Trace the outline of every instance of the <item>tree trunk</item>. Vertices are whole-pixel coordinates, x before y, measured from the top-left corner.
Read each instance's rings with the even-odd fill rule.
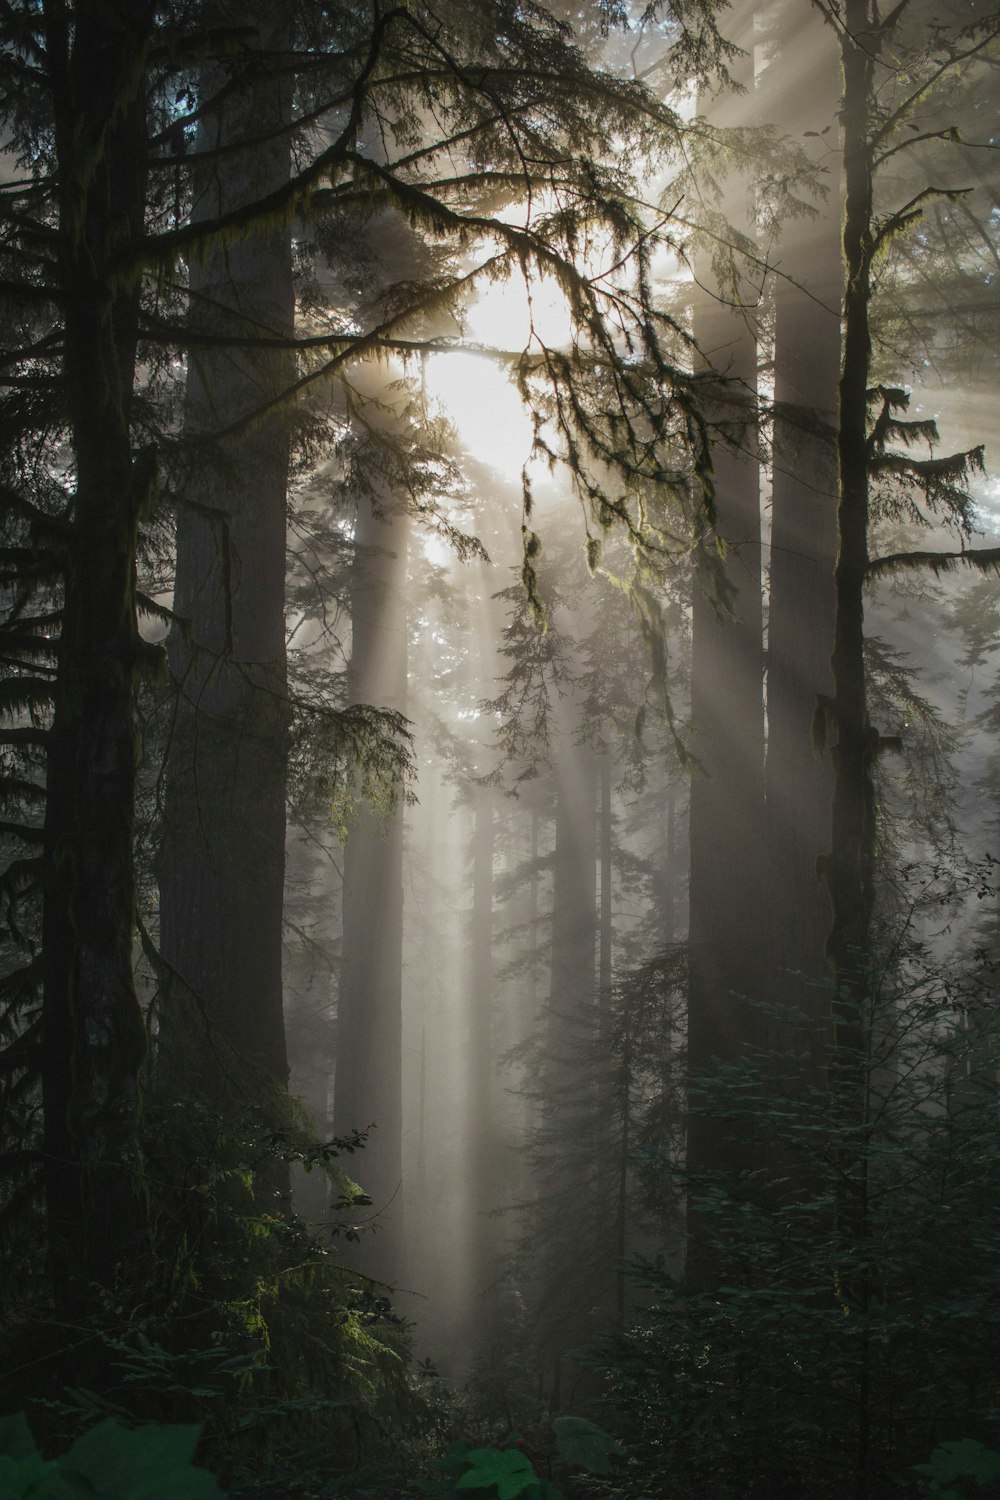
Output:
[[[136,774],[135,669],[141,647],[136,622],[135,569],[139,517],[155,475],[147,455],[132,459],[130,423],[139,309],[139,274],[115,274],[114,259],[143,233],[147,141],[144,78],[153,14],[147,3],[111,8],[84,0],[75,7],[72,35],[63,12],[52,6],[47,25],[47,61],[52,85],[61,196],[57,247],[65,299],[64,360],[65,393],[76,467],[76,486],[67,545],[62,628],[58,647],[54,715],[48,741],[45,849],[48,866],[43,917],[42,1091],[49,1269],[57,1302],[66,1316],[83,1311],[96,1285],[107,1288],[141,1271],[148,1232],[138,1128],[138,1074],[144,1051],[144,1027],[131,970],[135,906],[133,827]]]
[[[841,1082],[853,1086],[861,1045],[861,1014],[868,981],[867,958],[873,895],[874,831],[870,767],[875,745],[867,714],[863,629],[863,596],[868,560],[868,391],[871,355],[869,312],[874,245],[873,224],[872,155],[869,132],[874,66],[882,42],[878,26],[871,20],[869,0],[847,0],[842,47],[844,87],[842,116],[845,201],[843,245],[846,277],[844,312],[844,356],[839,391],[838,455],[840,482],[838,513],[838,552],[835,571],[836,621],[832,666],[834,689],[832,708],[834,788],[830,851],[825,867],[832,912],[828,951],[834,974],[834,1073]]]
[[[860,1132],[867,1122],[866,1013],[870,987],[869,944],[874,892],[874,797],[870,766],[878,740],[869,723],[866,698],[863,595],[868,561],[869,456],[867,395],[871,362],[869,315],[875,250],[872,129],[874,74],[885,35],[871,0],[846,0],[841,35],[843,79],[842,120],[844,187],[843,241],[845,276],[843,365],[839,389],[837,448],[839,469],[838,550],[835,572],[836,614],[832,667],[834,690],[828,713],[834,738],[832,757],[834,777],[832,826],[825,872],[832,910],[828,949],[834,987],[829,1081],[835,1122],[842,1130],[835,1146],[834,1196],[839,1234],[852,1248],[836,1271],[836,1296],[844,1311],[857,1317],[859,1333],[854,1460],[855,1494],[868,1494],[871,1398],[871,1369],[868,1318],[871,1289],[866,1243],[871,1231],[868,1195],[868,1153]]]
[[[740,278],[737,284],[748,306],[729,306],[721,287],[696,306],[695,335],[702,352],[721,376],[708,416],[728,435],[729,443],[717,442],[713,457],[716,492],[715,535],[725,550],[729,613],[722,613],[705,588],[696,586],[693,599],[691,712],[693,747],[698,763],[691,784],[688,1065],[695,1080],[721,1064],[736,1064],[756,1037],[757,1025],[751,1003],[760,997],[763,977],[761,884],[764,744],[761,536],[756,407],[757,349],[752,325],[754,289]],[[745,1126],[733,1124],[711,1096],[699,1101],[696,1090],[688,1128],[687,1166],[690,1173],[734,1175],[751,1162]],[[709,1282],[716,1271],[703,1226],[693,1214],[689,1218],[689,1281]],[[741,40],[750,50],[742,65],[752,90],[752,26]],[[735,226],[749,234],[747,219]]]
[[[559,737],[552,750],[556,797],[550,949],[550,986],[545,1028],[541,1096],[537,1107],[536,1126],[541,1168],[536,1182],[538,1253],[535,1263],[540,1297],[536,1315],[537,1338],[552,1365],[551,1401],[558,1403],[564,1352],[581,1346],[593,1332],[592,1311],[598,1297],[607,1294],[604,1247],[599,1238],[607,1229],[603,1211],[598,1229],[593,1201],[598,1174],[594,1121],[600,1099],[592,1062],[596,1028],[597,851],[595,758],[591,747],[574,743],[575,716],[566,702],[557,717]],[[601,1151],[609,1149],[608,1140],[600,1141]]]
[[[288,1077],[281,983],[288,716],[284,611],[285,527],[289,450],[287,418],[277,413],[252,422],[239,436],[212,446],[211,436],[250,416],[287,387],[293,371],[290,356],[281,352],[194,348],[189,359],[184,432],[194,455],[181,479],[174,608],[187,624],[172,634],[169,650],[177,697],[168,758],[164,834],[160,857],[160,951],[170,970],[161,1011],[160,1075],[163,1086],[216,1101],[227,1113],[270,1106],[272,1118]],[[229,70],[213,66],[203,79],[203,95],[210,103],[200,123],[198,150],[224,152],[196,177],[195,219],[211,218],[266,195],[288,178],[287,139],[231,150],[234,144],[280,126],[290,110],[285,81],[258,77],[248,63],[234,84]],[[248,239],[211,250],[193,262],[190,277],[190,324],[198,334],[235,337],[290,337],[295,319],[288,229],[261,229]],[[262,20],[262,47],[274,37]]]
[[[401,804],[384,817],[362,804],[348,836],[344,859],[343,944],[338,1003],[334,1124],[337,1135],[373,1126],[356,1171],[373,1204],[360,1217],[371,1225],[349,1258],[366,1276],[391,1285],[400,1279],[403,1236],[401,1078],[402,1040],[403,812]],[[349,691],[352,701],[405,712],[407,684],[406,582],[408,518],[403,508],[386,499],[377,516],[368,500],[359,501],[351,598],[352,644]]]
[[[598,980],[601,997],[600,1003],[602,1016],[606,1013],[612,976],[613,923],[612,912],[613,864],[612,777],[612,755],[610,747],[605,747],[600,757],[600,900]]]
[[[556,1078],[573,1077],[574,1059],[584,1037],[592,1032],[595,1018],[596,859],[595,758],[590,747],[573,744],[570,726],[564,722],[554,759],[557,785],[551,933],[548,1050]]]
[[[468,1120],[469,1168],[468,1201],[470,1240],[469,1271],[470,1306],[467,1319],[469,1351],[485,1351],[494,1332],[495,1298],[488,1295],[496,1253],[495,1221],[489,1216],[498,1204],[500,1179],[497,1157],[499,1147],[494,1107],[493,989],[492,967],[494,814],[492,790],[478,786],[473,793],[472,903],[469,939],[469,1019]]]
[[[830,696],[835,607],[834,580],[837,493],[836,408],[840,371],[842,262],[839,241],[839,197],[831,127],[836,119],[839,100],[837,38],[815,9],[789,3],[781,10],[778,62],[765,74],[766,112],[804,144],[806,130],[832,176],[831,193],[815,219],[792,221],[782,236],[775,288],[775,394],[767,676],[767,882],[769,893],[769,993],[788,1018],[771,1032],[776,1046],[806,1053],[811,1081],[821,1080],[829,1037],[829,976],[825,953],[830,920],[829,898],[816,866],[828,843],[833,776],[830,762],[813,748],[813,722],[820,695]]]

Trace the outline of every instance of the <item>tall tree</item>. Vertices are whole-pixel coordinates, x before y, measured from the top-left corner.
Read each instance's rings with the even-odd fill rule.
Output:
[[[746,253],[752,249],[752,203],[747,201],[751,185],[737,175],[730,188],[735,201],[729,211],[734,243],[728,263],[720,251],[702,262],[704,289],[696,300],[693,332],[715,380],[708,414],[718,437],[713,454],[714,516],[710,541],[717,551],[692,599],[691,726],[696,765],[691,784],[688,1060],[695,1083],[717,1063],[732,1065],[744,1060],[757,1031],[753,1002],[759,999],[763,976],[760,862],[763,842],[764,738],[760,475],[757,423],[756,287]],[[693,1175],[737,1171],[748,1164],[746,1145],[704,1100],[691,1099],[687,1162]],[[740,123],[753,94],[754,16],[752,6],[742,11],[737,39],[744,51],[735,69],[743,95],[726,111],[725,124]],[[689,1271],[694,1278],[713,1275],[697,1216],[691,1211]]]
[[[179,617],[168,646],[177,704],[169,732],[163,840],[159,860],[161,954],[166,967],[160,1013],[160,1070],[165,1087],[211,1100],[231,1095],[244,1107],[256,1088],[283,1090],[288,1082],[281,981],[286,781],[289,714],[285,641],[285,539],[289,452],[289,420],[273,406],[291,382],[295,365],[288,351],[294,320],[290,232],[287,226],[259,229],[252,237],[213,247],[192,263],[184,437],[192,456],[179,475],[174,613]],[[242,7],[236,19],[220,7],[216,24],[238,19],[253,34],[232,57],[202,71],[195,157],[191,222],[213,221],[260,201],[289,181],[289,80],[269,65],[282,40],[264,10]],[[239,438],[205,449],[198,441],[234,428]],[[244,426],[260,409],[271,412]]]
[[[33,23],[24,15],[27,44],[42,74],[39,103],[50,112],[58,221],[45,234],[47,268],[56,284],[42,292],[63,307],[61,376],[73,457],[72,506],[63,526],[64,580],[52,721],[48,731],[43,946],[42,1077],[45,1181],[52,1284],[63,1303],[75,1308],[90,1282],[113,1286],[126,1267],[142,1266],[148,1231],[138,1132],[137,1075],[146,1042],[131,966],[135,889],[132,855],[135,784],[134,674],[142,649],[137,631],[135,561],[140,520],[155,484],[155,459],[134,453],[133,402],[142,279],[132,249],[144,232],[149,146],[147,83],[155,10],[147,3],[112,9],[86,1],[73,8],[51,3]]]
[[[871,774],[880,739],[869,718],[864,666],[864,591],[867,580],[898,568],[963,564],[988,570],[996,565],[997,551],[984,549],[948,554],[900,554],[872,559],[869,553],[872,492],[901,486],[964,537],[968,529],[968,477],[982,462],[982,449],[922,461],[889,448],[890,442],[934,441],[938,434],[934,422],[905,420],[906,392],[883,385],[873,386],[871,315],[876,257],[919,218],[925,202],[955,190],[925,185],[899,207],[883,213],[875,198],[877,169],[913,144],[907,135],[916,105],[926,99],[941,76],[983,56],[1000,36],[1000,24],[993,15],[959,27],[946,41],[943,59],[933,55],[921,33],[915,43],[896,37],[907,5],[882,18],[872,0],[846,0],[840,39],[843,79],[844,262],[845,266],[844,339],[837,426],[839,487],[837,521],[836,624],[832,662],[834,692],[824,706],[834,772],[832,831],[824,872],[833,912],[827,948],[834,975],[834,1077],[850,1089],[855,1077],[870,954],[869,930],[874,900],[874,824]],[[883,102],[876,87],[876,70],[891,47],[907,56],[909,67],[900,97]],[[947,133],[946,127],[931,132],[934,140]]]
[[[138,378],[168,379],[169,357],[221,337],[177,318],[172,265],[294,221],[298,214],[394,204],[429,232],[466,240],[494,236],[476,263],[480,273],[512,263],[555,268],[572,302],[581,341],[619,381],[614,451],[625,465],[651,464],[648,426],[630,440],[620,414],[639,411],[664,436],[697,431],[683,374],[667,379],[659,407],[644,405],[646,378],[618,357],[617,332],[622,316],[651,352],[647,278],[640,269],[627,296],[573,267],[582,226],[610,225],[620,257],[652,248],[629,191],[624,159],[600,168],[612,141],[633,140],[638,148],[677,133],[678,119],[640,88],[588,68],[550,16],[491,1],[432,14],[415,5],[392,11],[303,7],[311,28],[304,46],[267,59],[267,72],[297,77],[295,169],[275,187],[214,215],[185,216],[194,185],[212,164],[192,147],[203,109],[191,79],[240,55],[251,70],[265,55],[244,23],[191,26],[188,8],[18,0],[0,16],[4,112],[24,173],[5,192],[3,291],[18,311],[53,309],[47,332],[28,346],[7,350],[17,388],[6,410],[23,459],[5,507],[60,534],[47,561],[61,594],[52,719],[30,728],[46,757],[43,1071],[46,1175],[54,1269],[67,1286],[110,1285],[120,1267],[137,1265],[146,1219],[139,1141],[138,1074],[145,1041],[131,968],[134,915],[135,684],[139,664],[160,654],[144,649],[136,621],[140,523],[155,499],[154,441],[166,446],[167,413],[136,395]],[[347,314],[300,344],[240,328],[224,336],[229,349],[298,353],[306,366],[283,401],[337,375],[362,355],[399,349],[415,308],[458,296],[460,277],[409,288],[378,325]],[[523,187],[557,191],[556,209],[519,224],[490,210]],[[594,364],[544,357],[543,372],[577,382]],[[412,105],[428,83],[434,94],[434,130]],[[226,444],[261,424],[260,409],[225,429]],[[256,642],[248,659],[275,667],[281,646]],[[366,118],[385,123],[378,153],[361,136]],[[37,546],[18,562],[22,578],[37,578]],[[460,142],[472,166],[456,171],[448,146]],[[597,414],[590,433],[607,448],[609,424]],[[253,789],[279,821],[271,790]],[[653,466],[669,477],[673,468],[661,452]],[[596,492],[592,508],[614,516]]]
[[[770,12],[769,54],[762,82],[762,110],[817,153],[826,195],[807,202],[807,212],[783,224],[774,279],[774,399],[767,661],[766,861],[769,896],[769,994],[781,1010],[791,1013],[814,1071],[824,1063],[829,1007],[825,946],[829,928],[829,901],[816,864],[827,843],[832,779],[830,763],[813,748],[813,722],[819,695],[830,695],[833,639],[837,477],[835,437],[837,389],[840,374],[842,261],[839,240],[839,163],[835,133],[840,87],[835,31],[814,8],[783,5]]]
[[[344,933],[338,991],[334,1133],[346,1136],[354,1129],[369,1130],[361,1174],[373,1207],[367,1230],[352,1257],[366,1274],[379,1281],[396,1284],[402,1271],[403,1223],[401,1079],[402,1056],[403,812],[401,799],[380,811],[361,802],[347,837],[344,860],[343,907]],[[407,699],[407,626],[406,595],[408,518],[403,487],[372,488],[370,481],[358,495],[351,591],[351,653],[348,689],[352,700],[405,714]],[[365,446],[378,446],[386,422],[397,428],[393,413],[376,409],[365,416],[373,431],[360,440],[359,473],[363,471]],[[376,375],[376,403],[384,393]],[[370,455],[377,471],[380,458]]]

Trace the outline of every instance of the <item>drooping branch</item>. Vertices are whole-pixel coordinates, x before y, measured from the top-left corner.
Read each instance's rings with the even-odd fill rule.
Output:
[[[1000,547],[949,552],[917,551],[900,552],[870,559],[866,571],[866,578],[874,579],[900,572],[929,570],[936,576],[946,573],[955,572],[965,567],[984,574],[1000,573]]]

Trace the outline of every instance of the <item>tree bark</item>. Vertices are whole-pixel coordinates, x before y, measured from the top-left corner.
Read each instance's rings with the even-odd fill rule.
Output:
[[[61,5],[46,5],[47,57],[52,91],[60,188],[59,268],[65,296],[64,377],[76,472],[66,557],[62,628],[58,647],[54,715],[48,740],[45,850],[48,866],[43,915],[42,1091],[49,1270],[57,1302],[65,1315],[78,1313],[92,1299],[94,1284],[108,1289],[141,1269],[148,1231],[139,1134],[138,1072],[144,1055],[144,1027],[131,970],[135,901],[133,830],[136,775],[135,672],[141,648],[136,621],[135,574],[139,517],[155,477],[149,456],[133,457],[130,424],[138,326],[139,276],[115,274],[114,259],[143,233],[147,141],[144,73],[152,26],[152,6],[109,7],[83,0],[74,7],[73,29]]]
[[[594,1260],[605,1255],[596,1233],[593,1206],[598,1148],[593,1123],[600,1098],[591,1060],[596,1036],[597,844],[595,756],[590,746],[575,744],[576,715],[570,701],[564,699],[556,716],[558,738],[551,750],[556,792],[548,1003],[545,1022],[541,1092],[535,1122],[540,1151],[536,1184],[538,1252],[534,1268],[537,1276],[536,1335],[551,1365],[551,1402],[558,1404],[564,1353],[580,1347],[593,1332],[592,1313],[596,1300],[607,1295],[606,1266],[595,1268]],[[600,1151],[608,1150],[608,1140],[600,1141]]]
[[[757,349],[752,323],[754,289],[743,279],[737,281],[747,305],[730,305],[719,286],[696,305],[694,328],[699,347],[720,377],[708,414],[730,440],[716,442],[713,459],[716,493],[715,537],[725,550],[729,613],[722,612],[706,587],[695,586],[692,619],[691,715],[693,747],[698,764],[691,780],[690,865],[688,1068],[694,1080],[745,1057],[758,1029],[752,1002],[759,999],[763,980],[761,866],[763,845],[764,735],[760,501],[756,403]],[[700,1100],[696,1094],[688,1125],[687,1168],[694,1178],[717,1173],[732,1178],[751,1162],[745,1126],[733,1124],[710,1096]],[[717,1272],[702,1223],[689,1213],[688,1281],[707,1284]],[[739,39],[749,52],[742,62],[747,88],[753,87],[753,34],[750,22]],[[738,208],[730,215],[745,235],[751,226]]]
[[[561,737],[554,756],[557,789],[553,878],[549,1010],[547,1027],[549,1055],[556,1078],[572,1077],[573,1060],[585,1035],[591,1034],[595,1019],[595,941],[597,933],[596,882],[597,840],[595,798],[595,758],[590,748],[572,743],[572,729],[566,715],[560,726]]]
[[[181,479],[174,609],[187,623],[171,635],[169,651],[177,698],[168,756],[164,833],[160,855],[160,952],[169,967],[161,1009],[160,1076],[164,1087],[212,1100],[228,1114],[262,1107],[275,1118],[276,1094],[288,1085],[281,981],[288,717],[285,638],[285,525],[289,454],[287,418],[273,414],[250,423],[240,436],[212,445],[211,436],[249,417],[289,385],[293,367],[288,354],[223,348],[190,353],[183,428],[193,454]],[[257,76],[251,61],[239,73],[213,66],[201,80],[208,106],[199,126],[198,151],[224,153],[196,175],[193,220],[211,218],[260,198],[287,180],[290,162],[287,139],[231,149],[283,124],[290,108],[284,80]],[[191,265],[189,322],[199,333],[235,337],[290,337],[295,323],[289,230],[261,228],[249,239],[212,249]],[[246,19],[260,21],[263,48],[275,35],[259,3]]]
[[[499,1201],[500,1177],[497,1158],[499,1148],[494,1105],[493,982],[492,968],[494,819],[493,794],[489,787],[477,787],[473,794],[472,900],[469,937],[469,1035],[468,1106],[469,1181],[468,1188],[470,1244],[469,1265],[470,1304],[467,1317],[469,1351],[485,1352],[495,1332],[495,1298],[488,1295],[496,1256],[495,1222],[490,1216]]]
[[[842,116],[845,205],[843,238],[846,285],[844,307],[844,356],[839,391],[838,454],[840,489],[837,517],[838,551],[835,571],[836,619],[832,667],[834,690],[832,707],[834,790],[830,851],[825,868],[833,915],[827,949],[834,973],[834,1073],[842,1082],[853,1079],[860,1055],[862,1006],[867,986],[867,956],[873,896],[874,833],[871,764],[875,745],[868,719],[864,661],[863,598],[868,559],[868,391],[871,355],[869,312],[874,251],[872,161],[869,128],[874,70],[882,36],[870,13],[870,0],[847,0],[841,46],[844,84]]]
[[[600,901],[598,978],[602,1016],[607,1008],[612,977],[613,923],[612,912],[613,886],[613,861],[612,778],[612,753],[610,747],[605,746],[600,757]]]
[[[402,1042],[403,811],[401,803],[385,817],[363,804],[348,835],[344,858],[343,945],[338,999],[334,1125],[338,1136],[373,1127],[357,1164],[357,1173],[373,1205],[362,1217],[370,1226],[347,1257],[366,1276],[393,1285],[401,1275],[403,1235],[401,1078]],[[405,712],[407,685],[406,583],[408,518],[402,506],[387,499],[377,515],[368,500],[359,501],[351,598],[352,642],[350,700]]]
[[[834,32],[814,8],[788,4],[779,12],[778,60],[764,76],[765,111],[805,145],[808,130],[832,179],[830,195],[814,219],[793,220],[783,232],[775,288],[775,394],[767,667],[766,855],[769,898],[769,994],[787,1017],[770,1031],[776,1047],[805,1053],[813,1083],[821,1079],[829,1040],[829,974],[824,951],[830,923],[829,899],[817,865],[828,844],[833,775],[829,759],[818,754],[813,745],[813,722],[820,695],[831,696],[838,480],[836,444],[837,387],[840,375],[842,269],[835,143],[830,137],[839,104],[839,60]]]

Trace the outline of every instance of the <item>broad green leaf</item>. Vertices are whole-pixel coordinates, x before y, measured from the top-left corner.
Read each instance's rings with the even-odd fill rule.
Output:
[[[0,1455],[12,1459],[25,1459],[36,1453],[36,1446],[28,1423],[23,1413],[18,1413],[0,1418]]]
[[[103,1500],[221,1500],[222,1493],[209,1471],[191,1465],[201,1429],[198,1425],[147,1424],[133,1431],[108,1418],[87,1431],[71,1448],[64,1461],[66,1469],[85,1476]]]
[[[611,1474],[613,1467],[611,1461],[612,1457],[623,1456],[623,1450],[612,1436],[594,1424],[583,1418],[574,1416],[559,1416],[553,1422],[558,1452],[561,1457],[590,1473],[601,1475]]]
[[[979,1486],[1000,1477],[1000,1454],[974,1439],[965,1438],[939,1444],[928,1463],[914,1466],[915,1470],[940,1483],[946,1483],[962,1477],[971,1477]]]
[[[56,1463],[45,1461],[36,1451],[25,1457],[17,1460],[0,1455],[0,1500],[88,1500],[95,1493],[85,1481],[77,1481],[62,1472]]]
[[[525,1455],[516,1450],[472,1449],[465,1454],[465,1459],[474,1466],[457,1480],[456,1489],[487,1489],[495,1485],[499,1500],[517,1500],[521,1495],[533,1500],[537,1497],[540,1487],[530,1462]],[[535,1497],[530,1496],[533,1487],[535,1492]]]

